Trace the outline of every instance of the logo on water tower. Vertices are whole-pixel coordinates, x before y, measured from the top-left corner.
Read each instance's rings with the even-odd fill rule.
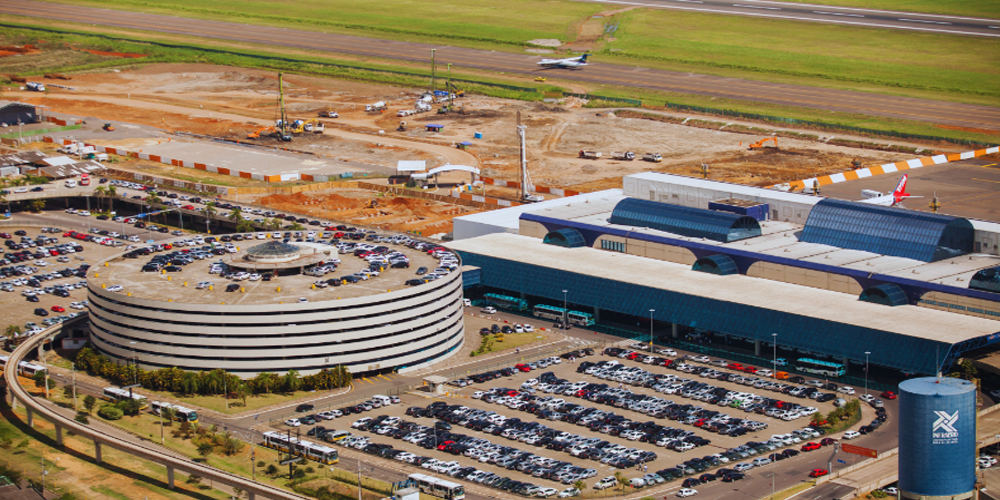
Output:
[[[954,426],[958,419],[959,414],[958,410],[951,414],[945,411],[933,411],[937,418],[932,425],[932,444],[957,444],[959,432]]]

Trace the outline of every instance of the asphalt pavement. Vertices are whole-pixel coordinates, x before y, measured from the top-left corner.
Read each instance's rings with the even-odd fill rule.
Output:
[[[906,97],[739,79],[594,62],[578,70],[544,69],[536,65],[541,56],[472,49],[263,26],[249,26],[236,23],[185,18],[181,22],[177,17],[61,4],[0,0],[0,13],[103,26],[279,46],[393,60],[430,64],[431,49],[435,49],[438,64],[534,77],[542,75],[557,77],[563,80],[691,94],[875,116],[921,121],[954,126],[1000,130],[1000,108]]]

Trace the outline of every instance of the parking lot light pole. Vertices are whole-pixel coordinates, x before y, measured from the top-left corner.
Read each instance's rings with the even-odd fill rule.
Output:
[[[567,296],[568,290],[564,289],[562,291],[564,295],[564,306],[562,326],[564,334],[568,327],[568,307]]]
[[[868,393],[868,381],[869,361],[869,357],[871,353],[870,351],[865,351],[866,358],[865,367],[865,394],[867,397]]]
[[[653,314],[655,311],[655,309],[649,309],[650,315],[650,335],[649,350],[651,354],[653,351],[654,327],[653,329]]]
[[[776,346],[777,348],[776,341],[777,333],[772,333],[773,360],[772,374],[772,378],[777,379],[776,374],[777,374],[776,365]]]

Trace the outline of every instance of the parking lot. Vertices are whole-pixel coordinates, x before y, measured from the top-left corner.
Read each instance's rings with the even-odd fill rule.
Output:
[[[598,353],[590,356],[567,353],[557,364],[509,367],[497,373],[479,375],[476,382],[444,399],[406,394],[401,403],[300,426],[293,431],[312,441],[318,428],[351,432],[351,436],[336,442],[429,474],[452,477],[530,496],[570,495],[574,484],[581,480],[589,492],[615,483],[605,479],[619,472],[634,486],[698,487],[702,477],[711,484],[744,480],[740,473],[777,467],[771,462],[808,456],[841,436],[823,436],[805,431],[815,410],[827,414],[833,405],[763,387],[765,380],[733,370],[702,363],[675,361],[668,367],[654,365],[642,352],[624,350],[621,357]],[[811,384],[785,384],[785,390],[828,392],[814,388],[820,381]],[[700,366],[702,374],[692,374],[685,371]],[[866,422],[873,414],[871,408],[864,409]],[[662,359],[677,360],[673,355],[656,355]]]

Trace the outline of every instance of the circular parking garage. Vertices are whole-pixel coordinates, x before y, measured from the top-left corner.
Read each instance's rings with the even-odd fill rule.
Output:
[[[354,254],[332,245],[269,242],[218,258],[203,246],[117,255],[96,265],[88,275],[88,293],[92,343],[107,356],[148,369],[175,367],[187,370],[223,369],[247,379],[261,372],[283,373],[293,369],[304,375],[343,365],[355,374],[383,372],[429,365],[457,353],[464,341],[462,279],[457,257],[446,249],[417,243],[377,245]],[[271,273],[268,269],[293,264],[295,274]],[[161,272],[140,272],[162,263],[166,264]],[[431,277],[415,273],[432,268]],[[167,265],[181,271],[165,272]]]

